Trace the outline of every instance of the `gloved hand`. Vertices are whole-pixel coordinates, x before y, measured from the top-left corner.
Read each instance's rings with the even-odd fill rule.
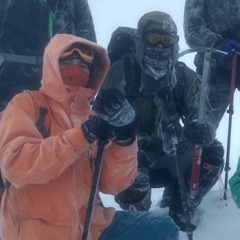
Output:
[[[115,135],[115,140],[126,140],[134,136],[135,130],[137,124],[134,110],[126,98],[118,89],[114,88],[110,88],[109,90],[101,90],[98,95],[93,105],[93,109],[98,115],[101,119],[105,121],[113,128]]]
[[[234,50],[238,50],[239,52],[240,48],[240,43],[236,41],[227,39],[223,40],[219,46],[217,47],[221,50],[228,53],[230,55]]]
[[[81,127],[85,136],[87,140],[91,143],[98,139],[106,138],[119,141],[122,140],[126,140],[134,136],[135,127],[136,125],[135,116],[135,112],[124,96],[116,88],[107,90],[103,90],[98,94],[97,98],[94,103],[93,108],[98,115],[92,117],[84,123],[83,123]]]
[[[89,143],[93,143],[95,140],[102,139],[115,139],[115,136],[113,128],[106,122],[103,120],[98,116],[91,116],[88,120],[81,125],[81,128],[85,137]]]
[[[211,125],[212,124],[206,122],[204,123],[198,123],[197,121],[193,121],[193,122],[189,124],[184,127],[184,134],[186,138],[190,141],[195,144],[202,145],[206,145],[206,146],[213,142],[213,141],[215,138],[216,134],[215,127]]]
[[[177,143],[178,145],[177,139],[176,132],[175,128],[173,124],[169,124],[164,132],[162,136],[163,142],[163,149],[166,154],[170,156],[174,156],[176,154],[177,148]]]

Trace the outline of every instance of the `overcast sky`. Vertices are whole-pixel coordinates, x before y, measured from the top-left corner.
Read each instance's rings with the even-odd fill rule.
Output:
[[[185,0],[150,0],[146,1],[132,0],[88,0],[94,20],[96,34],[97,34],[98,43],[106,48],[110,38],[111,34],[117,27],[122,26],[136,27],[140,17],[147,12],[152,11],[162,11],[166,12],[172,16],[178,27],[178,33],[180,37],[180,51],[188,49],[188,47],[185,42],[183,31],[183,15]],[[234,97],[234,110],[232,130],[231,152],[230,157],[230,164],[232,169],[229,173],[229,177],[233,174],[236,168],[237,161],[240,154],[240,94],[237,90]],[[225,114],[217,133],[217,137],[223,144],[226,150],[228,127],[228,119],[229,115]],[[180,60],[185,62],[190,67],[195,70],[193,63],[194,54],[190,54],[180,59]]]

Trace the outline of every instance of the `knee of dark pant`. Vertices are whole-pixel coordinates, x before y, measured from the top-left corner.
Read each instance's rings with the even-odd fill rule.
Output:
[[[207,163],[212,165],[214,166],[218,166],[222,165],[224,161],[223,156],[224,158],[224,149],[222,144],[216,138],[213,143],[210,145],[203,148],[202,157],[202,163],[208,162]]]
[[[144,168],[138,168],[138,174],[132,185],[120,193],[116,196],[115,195],[115,200],[124,210],[128,210],[130,204],[132,205],[136,204],[137,208],[143,206],[148,210],[150,208],[151,202],[151,187],[150,187],[148,171]]]
[[[150,209],[151,205],[151,189],[149,188],[148,190],[143,192],[135,190],[136,191],[127,191],[129,190],[124,191],[116,196],[115,195],[115,200],[120,206],[123,210],[134,211],[147,211]]]
[[[138,153],[137,157],[138,161],[138,168],[142,168],[149,169],[150,167],[150,163],[149,159],[147,155],[143,150],[139,150]]]

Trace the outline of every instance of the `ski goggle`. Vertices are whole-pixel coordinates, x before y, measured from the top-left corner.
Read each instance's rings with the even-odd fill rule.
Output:
[[[144,40],[146,41],[150,44],[152,45],[156,45],[161,44],[165,47],[169,47],[174,44],[175,38],[170,35],[163,34],[159,33],[147,33],[146,35],[145,33]]]
[[[82,58],[84,62],[91,64],[93,63],[94,56],[93,51],[92,49],[85,48],[79,49],[81,48],[74,48],[71,50],[66,51],[60,56],[60,60],[66,59],[67,58],[71,58],[73,55],[73,59],[75,54],[79,55]]]

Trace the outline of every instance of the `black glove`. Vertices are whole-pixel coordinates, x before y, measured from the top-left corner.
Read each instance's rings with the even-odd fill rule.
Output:
[[[93,105],[93,110],[97,113],[100,118],[106,122],[113,128],[115,136],[115,140],[126,140],[134,136],[135,130],[137,124],[134,110],[124,95],[120,91],[115,88],[111,88],[108,90],[101,90],[98,95]]]
[[[170,156],[174,156],[175,155],[177,150],[177,146],[178,142],[177,141],[177,137],[175,128],[173,124],[169,124],[162,136],[163,142],[163,149],[165,153]]]
[[[103,120],[98,116],[91,116],[88,120],[81,125],[81,128],[85,137],[88,141],[89,143],[93,143],[95,140],[102,139],[115,139],[115,136],[113,128],[106,122]]]
[[[215,128],[210,124],[206,122],[204,123],[199,123],[196,121],[195,121],[190,124],[186,125],[184,128],[184,134],[186,138],[190,141],[195,144],[202,145],[208,145],[212,143],[215,138],[216,134]]]

